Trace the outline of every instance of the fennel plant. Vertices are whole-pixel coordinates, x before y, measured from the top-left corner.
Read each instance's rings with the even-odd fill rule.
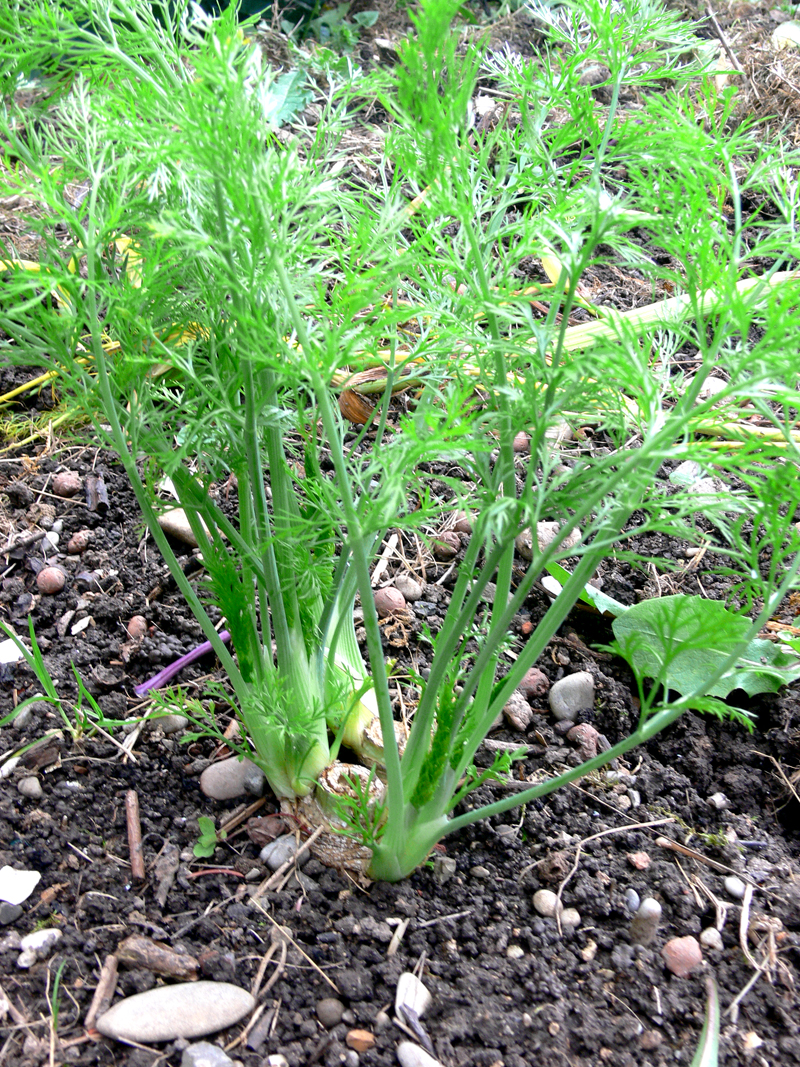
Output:
[[[43,253],[39,272],[11,265],[0,316],[8,358],[53,368],[127,471],[147,526],[229,678],[254,753],[276,795],[289,803],[311,792],[342,741],[386,780],[378,804],[359,785],[338,811],[368,851],[371,876],[394,880],[411,873],[445,834],[554,790],[649,739],[690,708],[714,707],[705,695],[731,668],[796,579],[798,480],[784,476],[799,458],[789,426],[797,409],[789,342],[794,326],[791,281],[777,276],[793,246],[794,190],[763,154],[746,181],[785,205],[784,217],[771,224],[742,216],[738,160],[759,151],[743,129],[727,134],[714,100],[707,129],[696,121],[697,100],[686,88],[703,72],[691,32],[656,3],[626,6],[619,17],[602,4],[586,4],[539,65],[459,47],[451,28],[456,4],[425,0],[396,74],[330,76],[317,128],[277,138],[275,79],[229,13],[210,20],[186,4],[159,14],[136,0],[81,0],[70,5],[24,0],[0,18],[24,44],[2,56],[5,93],[46,59],[46,39],[71,77],[60,80],[45,129],[8,102],[2,121],[9,171],[5,185],[35,199]],[[642,707],[637,729],[587,764],[480,808],[463,804],[485,781],[508,770],[508,755],[479,773],[475,754],[525,671],[540,657],[600,564],[636,534],[662,530],[693,539],[691,494],[659,491],[661,466],[686,457],[712,468],[726,486],[704,509],[760,604],[742,640],[691,693],[673,694],[640,678]],[[453,464],[452,499],[476,514],[407,738],[398,741],[369,572],[387,528],[418,528],[441,512],[425,470],[430,462]],[[654,292],[668,283],[687,294],[682,314],[652,326],[606,317],[590,339],[570,333],[581,280],[609,261],[635,273]],[[699,399],[705,378],[721,367],[729,378],[727,401],[751,401],[779,439],[756,447],[721,449],[696,432],[715,410]],[[341,142],[356,102],[378,95],[393,120],[376,184],[363,188]],[[168,476],[200,546],[208,581],[196,590],[158,523],[157,485]],[[562,591],[513,659],[505,656],[510,624],[544,573],[566,556],[575,560]],[[335,392],[355,372],[378,366],[386,381],[371,424],[354,435],[340,413]],[[481,70],[491,75],[519,119],[478,136],[469,130],[468,105]],[[564,418],[605,431],[612,448],[562,461],[547,433]],[[544,255],[556,263],[549,315],[536,320],[519,280],[518,264]],[[612,99],[602,121],[578,75],[587,49],[611,69]],[[637,126],[619,121],[620,92],[629,83],[644,89],[667,77],[677,86],[664,103],[646,97]],[[514,539],[543,520],[559,522],[561,534],[520,569]],[[685,346],[699,368],[690,383],[672,375],[668,358]],[[389,424],[392,389],[416,384],[408,412]],[[363,665],[353,622],[355,596],[361,599],[370,670]],[[775,276],[742,291],[736,282],[767,260]],[[637,226],[664,252],[664,268],[642,251]],[[715,199],[737,204],[729,230],[717,220]],[[514,435],[525,430],[531,454],[523,463],[513,452]],[[209,604],[226,620],[233,652],[220,640]],[[558,105],[572,117],[550,129],[546,117]],[[224,506],[224,484],[235,487],[236,515]],[[561,540],[575,530],[582,539],[568,550]],[[405,182],[421,195],[410,210]]]

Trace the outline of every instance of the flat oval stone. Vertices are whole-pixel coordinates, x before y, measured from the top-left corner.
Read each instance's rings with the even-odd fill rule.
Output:
[[[200,776],[199,784],[202,792],[207,796],[216,800],[224,800],[233,799],[245,793],[260,796],[263,790],[266,779],[262,770],[247,758],[240,760],[236,756],[210,764]]]
[[[207,981],[158,987],[124,999],[97,1019],[96,1028],[103,1035],[114,1039],[147,1043],[170,1041],[180,1038],[194,1038],[217,1032],[237,1023],[254,1009],[255,1000],[252,995],[240,987],[227,983]]]

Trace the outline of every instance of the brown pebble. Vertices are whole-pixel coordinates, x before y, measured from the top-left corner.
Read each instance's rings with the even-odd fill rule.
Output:
[[[517,453],[524,453],[529,451],[530,442],[530,438],[528,434],[524,432],[520,432],[513,438],[513,451]]]
[[[135,615],[129,619],[126,629],[130,638],[134,640],[141,640],[145,635],[147,631],[147,623],[145,618],[141,615]]]
[[[375,606],[378,616],[382,619],[392,615],[401,614],[405,612],[407,608],[406,599],[400,591],[392,587],[386,587],[375,590],[374,595],[374,600]]]
[[[661,1045],[663,1038],[661,1032],[657,1030],[645,1030],[640,1036],[639,1040],[640,1046],[643,1050],[653,1050]]]
[[[365,1052],[373,1048],[376,1042],[375,1036],[371,1032],[360,1029],[353,1029],[348,1032],[345,1039],[348,1047],[359,1053]]]
[[[90,530],[84,529],[75,532],[70,538],[67,544],[67,553],[75,555],[83,553],[87,548],[91,540],[92,535]]]
[[[467,535],[471,534],[473,529],[472,521],[472,517],[468,512],[458,511],[456,514],[453,529],[458,533]]]
[[[580,758],[585,761],[594,758],[598,752],[598,731],[591,724],[585,723],[581,723],[571,728],[566,735],[567,739],[578,746]]]
[[[627,860],[632,867],[637,870],[644,870],[649,867],[651,860],[649,854],[643,851],[630,853],[627,854]]]
[[[661,952],[668,970],[673,974],[680,978],[686,977],[703,962],[702,950],[699,943],[692,935],[679,938],[673,938],[664,945]]]
[[[53,595],[63,590],[66,582],[66,575],[60,568],[54,567],[46,567],[37,574],[36,582],[39,592],[45,595]]]
[[[60,497],[67,498],[72,498],[80,491],[82,484],[82,479],[78,474],[72,471],[66,471],[58,473],[54,478],[52,485],[54,494]]]
[[[432,550],[434,557],[438,560],[446,562],[454,558],[457,554],[461,547],[461,540],[458,533],[451,531],[447,531],[437,534],[432,543]]]
[[[535,703],[537,697],[541,696],[548,692],[550,685],[548,677],[540,669],[533,667],[526,672],[517,688],[531,704]]]

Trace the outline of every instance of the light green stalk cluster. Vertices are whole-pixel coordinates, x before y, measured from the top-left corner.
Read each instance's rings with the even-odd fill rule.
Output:
[[[228,675],[255,755],[276,794],[289,801],[310,793],[341,743],[380,767],[386,792],[378,810],[359,789],[341,808],[351,830],[371,851],[371,875],[394,880],[409,874],[445,834],[557,788],[639,744],[702,701],[699,690],[672,699],[657,685],[642,688],[642,713],[636,731],[584,766],[485,807],[456,809],[478,786],[508,769],[508,757],[481,772],[473,765],[480,746],[523,674],[539,658],[600,564],[635,534],[659,530],[693,538],[691,500],[656,491],[661,465],[690,457],[756,491],[723,493],[708,509],[734,565],[743,563],[765,606],[742,640],[744,649],[796,578],[798,480],[784,476],[799,454],[787,427],[795,413],[791,275],[777,275],[792,240],[795,194],[782,166],[754,166],[749,189],[783,204],[787,219],[769,226],[743,217],[736,159],[757,149],[745,130],[724,134],[717,101],[683,91],[703,66],[685,59],[693,37],[656,3],[615,14],[606,4],[589,4],[559,29],[561,45],[537,65],[460,49],[451,28],[456,2],[425,0],[396,73],[329,81],[318,126],[278,139],[275,79],[230,14],[197,23],[188,4],[157,12],[142,0],[20,1],[0,18],[0,35],[23,44],[0,55],[6,95],[37,65],[57,95],[47,130],[7,103],[0,130],[19,163],[6,184],[35,198],[51,303],[29,271],[11,270],[0,316],[10,359],[52,367],[124,465],[151,534]],[[477,515],[403,751],[399,745],[369,572],[386,529],[422,528],[442,512],[425,471],[431,461],[458,465],[452,500]],[[679,316],[611,317],[584,339],[568,332],[580,281],[608,260],[657,289],[667,284],[686,292]],[[693,435],[714,402],[698,403],[704,380],[719,367],[730,377],[729,399],[751,398],[782,440],[725,453]],[[395,176],[365,190],[348,172],[342,141],[353,105],[367,93],[378,96],[393,120],[386,148]],[[342,369],[369,366],[381,352],[388,382],[371,426],[354,435],[339,413],[334,388]],[[159,525],[154,485],[168,476],[189,518],[208,574],[203,589],[193,587]],[[514,658],[505,655],[511,623],[544,572],[567,555],[578,557],[562,592]],[[535,320],[518,278],[517,264],[548,251],[564,268],[546,320]],[[483,64],[516,119],[480,135],[469,131],[468,106]],[[577,453],[569,465],[554,451],[548,431],[571,413],[609,435],[606,454]],[[582,535],[577,548],[533,545],[531,562],[519,573],[514,539],[545,519]],[[645,102],[636,123],[620,124],[617,106],[625,83],[645,90],[667,77],[681,90]],[[602,117],[579,73],[587,55],[610,68],[611,104]],[[406,414],[388,426],[392,386],[405,375],[420,383]],[[699,369],[691,383],[671,378],[667,356],[683,346],[695,354]],[[634,229],[647,223],[649,241],[682,269],[656,267],[641,250]],[[775,263],[771,280],[738,284],[755,257]],[[352,618],[359,595],[371,670],[362,661]],[[232,636],[232,654],[217,635],[208,602],[216,606]],[[530,457],[521,464],[511,443],[523,429],[530,436]],[[735,201],[732,233],[724,231],[717,207]],[[762,491],[774,468],[783,508]],[[735,663],[739,648],[719,662],[711,686]],[[771,566],[762,570],[764,528],[770,529]],[[415,213],[406,208],[408,183],[422,194]],[[556,106],[572,115],[559,127],[547,125]],[[377,717],[383,742],[365,739]],[[68,247],[55,235],[66,224]]]

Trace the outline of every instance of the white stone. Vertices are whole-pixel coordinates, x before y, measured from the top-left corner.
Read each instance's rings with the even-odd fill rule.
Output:
[[[152,720],[154,725],[158,726],[165,735],[169,735],[184,730],[188,725],[189,721],[187,717],[176,713],[171,713]]]
[[[13,905],[18,905],[24,902],[31,894],[41,879],[41,874],[35,871],[19,870],[5,865],[0,871],[0,900]]]
[[[506,956],[511,959],[518,959],[523,957],[525,953],[523,948],[520,945],[512,944],[506,948]]]
[[[191,528],[186,512],[180,507],[163,511],[158,517],[158,523],[164,532],[193,547],[198,547],[198,542]]]
[[[561,529],[561,523],[547,521],[537,522],[537,544],[538,550],[541,554],[557,539]],[[518,536],[515,541],[517,551],[521,557],[527,560],[531,560],[533,556],[532,539],[532,532],[530,528],[526,528]],[[561,540],[558,546],[560,551],[565,551],[576,546],[581,539],[581,533],[577,530],[572,530]]]
[[[548,699],[552,715],[558,720],[573,719],[578,711],[592,709],[594,702],[594,679],[588,671],[579,671],[565,677],[554,683],[549,692]]]
[[[232,1067],[233,1062],[221,1048],[208,1042],[200,1042],[189,1046],[182,1052],[181,1067]]]
[[[581,923],[581,917],[579,911],[574,908],[570,907],[564,909],[560,916],[562,928],[572,930],[577,929]]]
[[[204,770],[200,777],[200,788],[205,795],[216,800],[233,799],[245,793],[260,796],[263,791],[266,780],[263,771],[247,758],[240,760],[237,756],[212,764]]]
[[[13,664],[19,661],[23,658],[23,652],[20,646],[13,639],[9,638],[0,643],[0,664],[8,665]]]
[[[127,997],[97,1019],[96,1028],[103,1035],[115,1039],[149,1044],[185,1038],[189,1039],[217,1032],[235,1024],[255,1008],[255,999],[246,990],[228,983],[208,981],[198,981],[157,987],[146,992]]]
[[[720,791],[711,795],[708,799],[709,805],[717,810],[725,810],[730,806],[730,802],[726,795]]]
[[[35,775],[22,778],[17,782],[17,788],[20,794],[24,797],[31,800],[38,801],[43,795],[43,791],[41,783]]]
[[[412,602],[421,599],[424,591],[422,584],[406,572],[401,572],[394,578],[394,587],[404,596],[407,601]]]
[[[734,875],[724,878],[724,888],[728,894],[736,899],[741,899],[744,897],[746,886],[743,880]]]
[[[423,1049],[414,1043],[409,1041],[402,1041],[398,1046],[396,1051],[397,1057],[401,1067],[441,1067],[440,1062],[430,1055]]]
[[[679,486],[690,486],[697,482],[702,476],[702,467],[697,461],[687,460],[678,465],[675,469],[669,476],[669,480],[671,484]]]
[[[533,894],[533,905],[537,913],[545,917],[555,917],[558,906],[558,901],[557,894],[550,890],[542,889]]]
[[[285,862],[294,858],[297,853],[299,846],[296,836],[292,834],[285,834],[266,844],[260,852],[259,857],[272,871],[277,871]],[[298,864],[302,866],[310,857],[310,853],[307,849],[299,858]]]
[[[43,959],[50,955],[56,944],[63,936],[62,931],[55,928],[45,928],[27,935],[20,940],[21,953],[17,961],[17,966],[22,969],[27,969],[34,965],[39,959]]]
[[[720,931],[714,927],[708,927],[701,932],[699,939],[701,946],[707,949],[721,951],[724,947],[722,937]]]

